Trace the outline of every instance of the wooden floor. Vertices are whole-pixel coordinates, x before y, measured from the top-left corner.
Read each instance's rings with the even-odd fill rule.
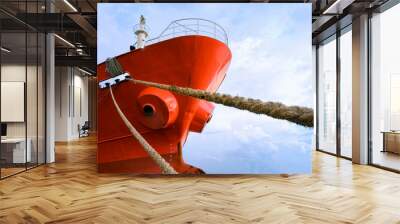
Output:
[[[374,150],[373,159],[374,164],[377,164],[382,166],[391,168],[396,170],[400,170],[400,155],[398,154],[393,153],[389,152],[382,152],[378,150]]]
[[[185,223],[394,223],[400,223],[400,175],[372,167],[353,165],[348,161],[321,153],[314,153],[314,171],[312,175],[251,176],[247,175],[227,176],[177,177],[141,177],[125,174],[114,175],[97,173],[95,164],[96,154],[95,138],[86,138],[85,140],[57,146],[56,163],[40,167],[0,181],[0,223]]]
[[[5,177],[21,172],[25,171],[27,169],[24,167],[22,168],[0,168],[1,170],[1,176],[2,178]]]

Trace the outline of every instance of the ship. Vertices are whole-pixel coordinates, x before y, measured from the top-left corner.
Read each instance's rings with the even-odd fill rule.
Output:
[[[228,37],[224,29],[213,21],[197,18],[189,18],[172,21],[157,37],[147,40],[148,32],[144,18],[141,16],[140,23],[135,27],[136,43],[130,47],[128,52],[114,57],[120,64],[123,70],[130,74],[133,78],[158,83],[209,91],[216,92],[224,79],[231,61],[232,55],[228,45]],[[114,96],[119,106],[130,122],[154,149],[180,174],[200,174],[204,173],[203,169],[186,163],[183,158],[182,150],[190,132],[201,133],[212,117],[214,105],[206,101],[176,94],[156,88],[137,85],[131,82],[123,82],[113,89]],[[109,173],[161,174],[162,170],[149,156],[127,128],[115,109],[109,90],[105,88],[98,91],[98,133],[97,164],[98,172]],[[110,79],[112,75],[107,72],[106,63],[102,62],[97,67],[98,82]]]

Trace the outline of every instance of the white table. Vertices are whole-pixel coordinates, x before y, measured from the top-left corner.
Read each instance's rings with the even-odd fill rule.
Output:
[[[32,143],[30,138],[27,138],[27,140],[25,143],[25,138],[4,138],[6,139],[1,139],[2,150],[3,152],[3,147],[12,147],[13,155],[12,163],[20,163],[31,162],[31,145]],[[26,149],[26,155],[25,152],[25,146],[26,142],[28,143]]]

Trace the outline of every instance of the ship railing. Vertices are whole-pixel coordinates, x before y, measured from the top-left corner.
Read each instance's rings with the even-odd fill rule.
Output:
[[[196,35],[201,35],[210,37],[220,41],[228,45],[228,37],[226,31],[218,24],[212,21],[204,19],[196,18],[187,18],[183,19],[176,20],[172,22],[162,31],[160,35],[154,38],[150,39],[146,41],[146,45],[148,45],[160,42],[166,40],[181,36]]]

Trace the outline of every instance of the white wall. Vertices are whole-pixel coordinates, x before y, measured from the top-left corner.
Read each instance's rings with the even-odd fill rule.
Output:
[[[78,128],[78,124],[83,125],[88,119],[88,77],[84,76],[84,74],[77,69],[72,67],[56,67],[56,76],[55,107],[55,141],[70,141],[79,137]]]
[[[1,69],[1,82],[24,82],[26,85],[26,108],[25,105],[21,108],[22,112],[27,114],[26,121],[18,122],[7,122],[7,137],[12,138],[25,138],[25,134],[29,140],[30,147],[32,152],[32,161],[35,162],[37,157],[40,163],[44,163],[44,151],[45,144],[44,133],[45,135],[44,127],[45,123],[44,118],[44,76],[41,66],[37,67],[32,65],[25,66],[25,64],[12,63],[14,64],[2,64]],[[13,109],[9,107],[1,108],[2,112],[14,113],[12,111],[6,111]],[[36,156],[38,152],[40,156]],[[7,97],[6,95],[1,97]]]
[[[25,68],[26,70],[25,64],[23,65],[14,64],[10,64],[8,65],[2,65],[1,68],[1,81],[18,81],[25,82],[25,73],[26,75]],[[12,123],[7,123],[7,137],[25,137],[25,123],[23,122],[10,122]],[[8,108],[1,108],[1,110],[5,110]]]
[[[36,67],[32,66],[28,66],[16,64],[5,64],[1,66],[1,81],[11,81],[26,82],[25,78],[26,74],[26,68],[28,73],[29,74],[36,74]],[[25,137],[25,122],[7,122],[7,133],[8,137]],[[28,107],[31,107],[29,111],[32,111],[32,106],[36,112],[36,88],[27,88],[27,94],[28,100],[27,98]],[[27,113],[28,122],[34,121],[36,125],[36,122],[37,117],[36,113]],[[30,78],[29,82],[29,86],[36,86],[36,80],[31,80]],[[28,128],[35,126],[28,123]],[[1,110],[7,110],[7,108],[1,108]],[[28,129],[28,136],[30,132]],[[34,128],[36,131],[36,126]]]
[[[74,101],[74,115],[72,120],[72,126],[71,135],[75,137],[75,139],[79,135],[77,126],[79,125],[77,124],[83,125],[85,121],[88,121],[88,77],[86,76],[84,77],[80,75],[83,74],[79,72],[79,75],[75,75],[77,70],[75,70],[74,81],[73,86],[74,84],[74,97],[73,95]]]
[[[65,67],[56,67],[55,70],[55,141],[68,141],[69,124],[68,126],[69,108],[69,95],[68,97],[70,80],[69,73],[69,68]]]
[[[10,81],[25,82],[26,69],[25,65],[13,64],[5,64],[1,66],[1,81],[4,82],[12,82]],[[25,137],[25,126],[24,122],[7,122],[7,132],[8,137]],[[6,108],[1,108],[2,111],[8,109]],[[32,67],[28,67],[28,71],[32,69]]]

